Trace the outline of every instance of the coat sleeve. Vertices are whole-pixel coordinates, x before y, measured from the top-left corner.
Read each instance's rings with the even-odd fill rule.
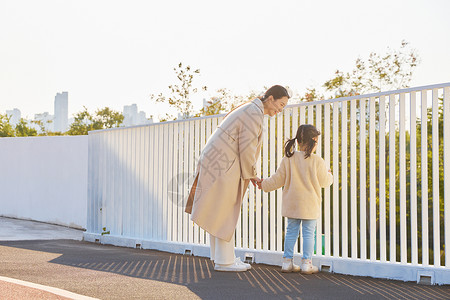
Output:
[[[288,162],[288,158],[284,157],[283,157],[282,161],[275,174],[274,174],[268,178],[263,180],[261,186],[262,184],[262,188],[265,192],[269,192],[280,188],[285,185],[286,173],[286,169],[287,171],[286,165]]]
[[[239,154],[241,169],[241,175],[242,179],[251,179],[257,177],[256,167],[256,163],[258,155],[258,149],[260,149],[258,146],[258,140],[259,136],[262,132],[262,118],[257,117],[253,119],[250,118],[241,120],[238,142],[239,142]]]
[[[329,172],[328,171],[325,162],[321,157],[318,161],[318,169],[317,173],[320,186],[323,188],[325,188],[329,186],[333,183],[333,175]]]

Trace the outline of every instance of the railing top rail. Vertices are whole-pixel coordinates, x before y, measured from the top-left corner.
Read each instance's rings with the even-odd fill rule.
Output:
[[[225,116],[227,114],[215,114],[217,115],[212,115],[208,116],[198,117],[187,119],[176,120],[161,122],[150,124],[137,125],[133,126],[121,127],[112,128],[97,130],[89,131],[88,134],[92,134],[101,133],[107,131],[119,130],[136,128],[143,127],[148,127],[162,125],[177,123],[187,122],[192,121],[214,118]]]
[[[403,89],[389,91],[374,93],[345,97],[317,101],[307,102],[303,102],[295,104],[287,105],[286,108],[324,104],[338,102],[350,101],[351,100],[367,98],[383,96],[384,95],[388,95],[406,93],[417,91],[428,90],[439,88],[450,87],[450,82],[445,83],[415,87]],[[88,134],[93,134],[116,130],[130,129],[134,128],[155,126],[169,124],[200,120],[212,118],[222,117],[227,114],[216,114],[218,115],[213,115],[195,118],[169,121],[150,124],[138,125],[126,127],[119,127],[99,130],[89,131]]]
[[[323,104],[329,103],[349,101],[351,100],[368,98],[375,97],[379,97],[379,96],[396,94],[407,93],[416,91],[429,90],[439,88],[450,87],[450,82],[446,83],[415,87],[409,88],[382,92],[366,94],[358,95],[347,97],[343,97],[324,100],[308,102],[305,102],[289,105],[285,108],[304,106]]]

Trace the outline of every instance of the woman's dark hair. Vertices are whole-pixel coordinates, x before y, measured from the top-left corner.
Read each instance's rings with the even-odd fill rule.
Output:
[[[268,97],[273,96],[274,100],[281,99],[279,98],[287,97],[288,99],[291,97],[287,89],[284,87],[280,85],[274,85],[266,91],[264,95],[260,97],[260,99],[262,102],[266,101]]]
[[[289,100],[290,96],[288,90],[284,87],[280,85],[274,85],[266,91],[264,95],[260,97],[258,97],[262,102],[266,101],[268,97],[273,96],[274,100],[276,100],[286,96]],[[249,100],[237,106],[227,113],[225,117],[238,108],[246,104],[251,102],[253,100]]]
[[[317,130],[315,126],[309,124],[300,125],[297,131],[296,137],[285,142],[285,156],[289,157],[293,156],[294,152],[293,147],[296,141],[301,144],[305,145],[305,159],[311,156],[311,153],[316,143],[315,139],[312,139],[320,135],[320,131]]]

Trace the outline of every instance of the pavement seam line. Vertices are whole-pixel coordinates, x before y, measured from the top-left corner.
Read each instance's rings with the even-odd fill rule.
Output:
[[[20,285],[52,293],[61,296],[74,299],[93,300],[99,300],[96,298],[94,298],[78,294],[72,292],[57,288],[43,285],[25,281],[20,280],[12,278],[0,276],[0,280],[2,281]]]

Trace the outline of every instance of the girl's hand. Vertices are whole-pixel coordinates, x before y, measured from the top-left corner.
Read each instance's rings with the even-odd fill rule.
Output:
[[[255,188],[258,184],[259,187],[258,182],[261,180],[257,177],[255,178],[250,179],[250,180],[254,186]]]
[[[263,179],[260,179],[259,182],[257,182],[258,187],[261,191],[262,187],[262,183]]]

